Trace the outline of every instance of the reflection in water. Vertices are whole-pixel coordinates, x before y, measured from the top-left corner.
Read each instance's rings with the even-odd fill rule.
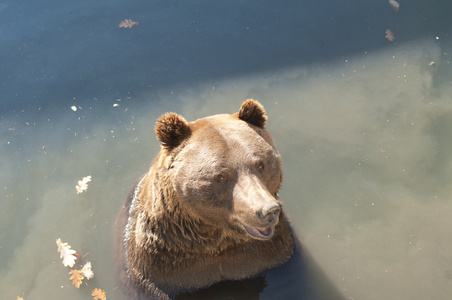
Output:
[[[0,136],[2,200],[0,204],[0,289],[3,300],[23,295],[25,299],[86,299],[94,287],[105,289],[108,299],[122,299],[112,275],[112,226],[120,206],[132,183],[145,171],[159,149],[152,130],[157,117],[167,111],[178,111],[188,120],[216,113],[234,112],[245,98],[261,99],[269,116],[268,126],[283,157],[285,180],[281,195],[289,216],[307,254],[306,276],[310,277],[309,268],[315,266],[314,287],[329,283],[347,299],[443,299],[451,294],[451,242],[447,235],[452,224],[450,216],[452,179],[451,151],[452,109],[449,86],[443,85],[445,57],[433,43],[418,42],[409,46],[352,58],[332,66],[304,66],[267,75],[258,75],[215,82],[191,89],[173,89],[174,95],[181,103],[140,107],[131,103],[102,111],[85,107],[74,112],[70,108],[49,119],[37,111],[26,120],[20,114],[2,120]],[[55,244],[57,237],[69,243],[92,263],[95,277],[77,290],[70,285],[68,270],[61,263]],[[272,285],[285,289],[294,289],[293,285],[280,283],[277,275],[268,277],[260,299],[274,299],[276,289]],[[89,175],[93,176],[88,191],[77,196],[75,189],[78,179]],[[162,93],[142,96],[163,100],[168,96]]]

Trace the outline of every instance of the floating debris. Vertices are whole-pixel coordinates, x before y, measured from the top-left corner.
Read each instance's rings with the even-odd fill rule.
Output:
[[[96,300],[106,300],[106,296],[105,291],[97,288],[96,288],[92,290],[92,292],[91,296],[93,296],[93,299]]]
[[[79,194],[87,190],[88,188],[88,183],[91,182],[91,176],[85,176],[87,177],[83,177],[81,181],[80,179],[78,182],[78,185],[76,187],[76,193]]]
[[[72,280],[72,284],[77,288],[79,288],[82,283],[83,278],[84,280],[83,274],[81,270],[74,269],[70,269],[72,270],[68,273],[71,275],[70,280]]]
[[[71,246],[67,244],[69,243],[64,243],[60,240],[62,239],[57,239],[56,242],[58,249],[59,254],[60,252],[60,258],[64,259],[63,260],[63,264],[65,267],[68,266],[72,268],[77,258],[74,254],[77,252],[75,250],[71,249]]]
[[[139,22],[135,22],[130,19],[126,19],[120,23],[119,26],[121,28],[132,28],[134,26],[139,24]]]
[[[393,0],[389,0],[389,3],[391,7],[396,11],[394,12],[398,12],[398,10],[400,6],[400,5],[397,1]]]
[[[388,41],[393,42],[395,39],[393,32],[389,29],[388,28],[385,32],[386,35],[385,36],[386,39],[388,39]]]
[[[89,280],[90,279],[94,277],[94,274],[92,270],[91,262],[86,262],[86,264],[82,267],[81,271],[85,278]]]

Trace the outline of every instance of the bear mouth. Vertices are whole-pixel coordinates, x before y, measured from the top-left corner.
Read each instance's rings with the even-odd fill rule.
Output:
[[[252,237],[260,239],[268,239],[272,237],[274,232],[274,227],[261,228],[255,227],[251,227],[244,225],[245,228],[248,234],[250,234]]]

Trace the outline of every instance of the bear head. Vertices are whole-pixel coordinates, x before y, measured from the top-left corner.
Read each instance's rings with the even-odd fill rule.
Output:
[[[180,206],[190,215],[190,219],[196,219],[215,227],[220,228],[232,236],[239,236],[243,239],[251,239],[266,240],[272,237],[279,219],[281,204],[278,200],[278,191],[282,182],[282,165],[280,156],[269,133],[264,129],[267,119],[263,106],[256,101],[249,99],[243,103],[239,111],[231,115],[224,114],[207,117],[189,123],[182,117],[174,113],[166,113],[158,119],[155,128],[158,139],[162,144],[165,172],[171,174],[173,189]]]

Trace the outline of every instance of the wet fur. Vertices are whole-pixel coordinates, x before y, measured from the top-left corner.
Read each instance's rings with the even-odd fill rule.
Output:
[[[168,299],[178,294],[210,286],[224,280],[239,280],[252,277],[266,270],[280,265],[289,260],[293,253],[294,241],[283,212],[281,212],[273,237],[269,240],[259,240],[251,238],[234,225],[224,225],[219,211],[218,218],[219,222],[213,222],[198,215],[196,211],[178,197],[179,192],[175,188],[175,174],[171,167],[175,159],[191,135],[196,129],[196,123],[189,125],[175,114],[164,116],[157,122],[156,133],[162,144],[162,150],[153,162],[149,171],[131,190],[124,204],[117,222],[120,266],[122,279],[133,298],[141,299]],[[262,131],[266,121],[265,111],[261,105],[252,100],[247,100],[237,114],[219,119],[232,118],[240,119],[256,127],[255,131]],[[266,132],[261,132],[264,137],[271,140],[271,136],[266,137]],[[276,190],[280,188],[278,182]]]

